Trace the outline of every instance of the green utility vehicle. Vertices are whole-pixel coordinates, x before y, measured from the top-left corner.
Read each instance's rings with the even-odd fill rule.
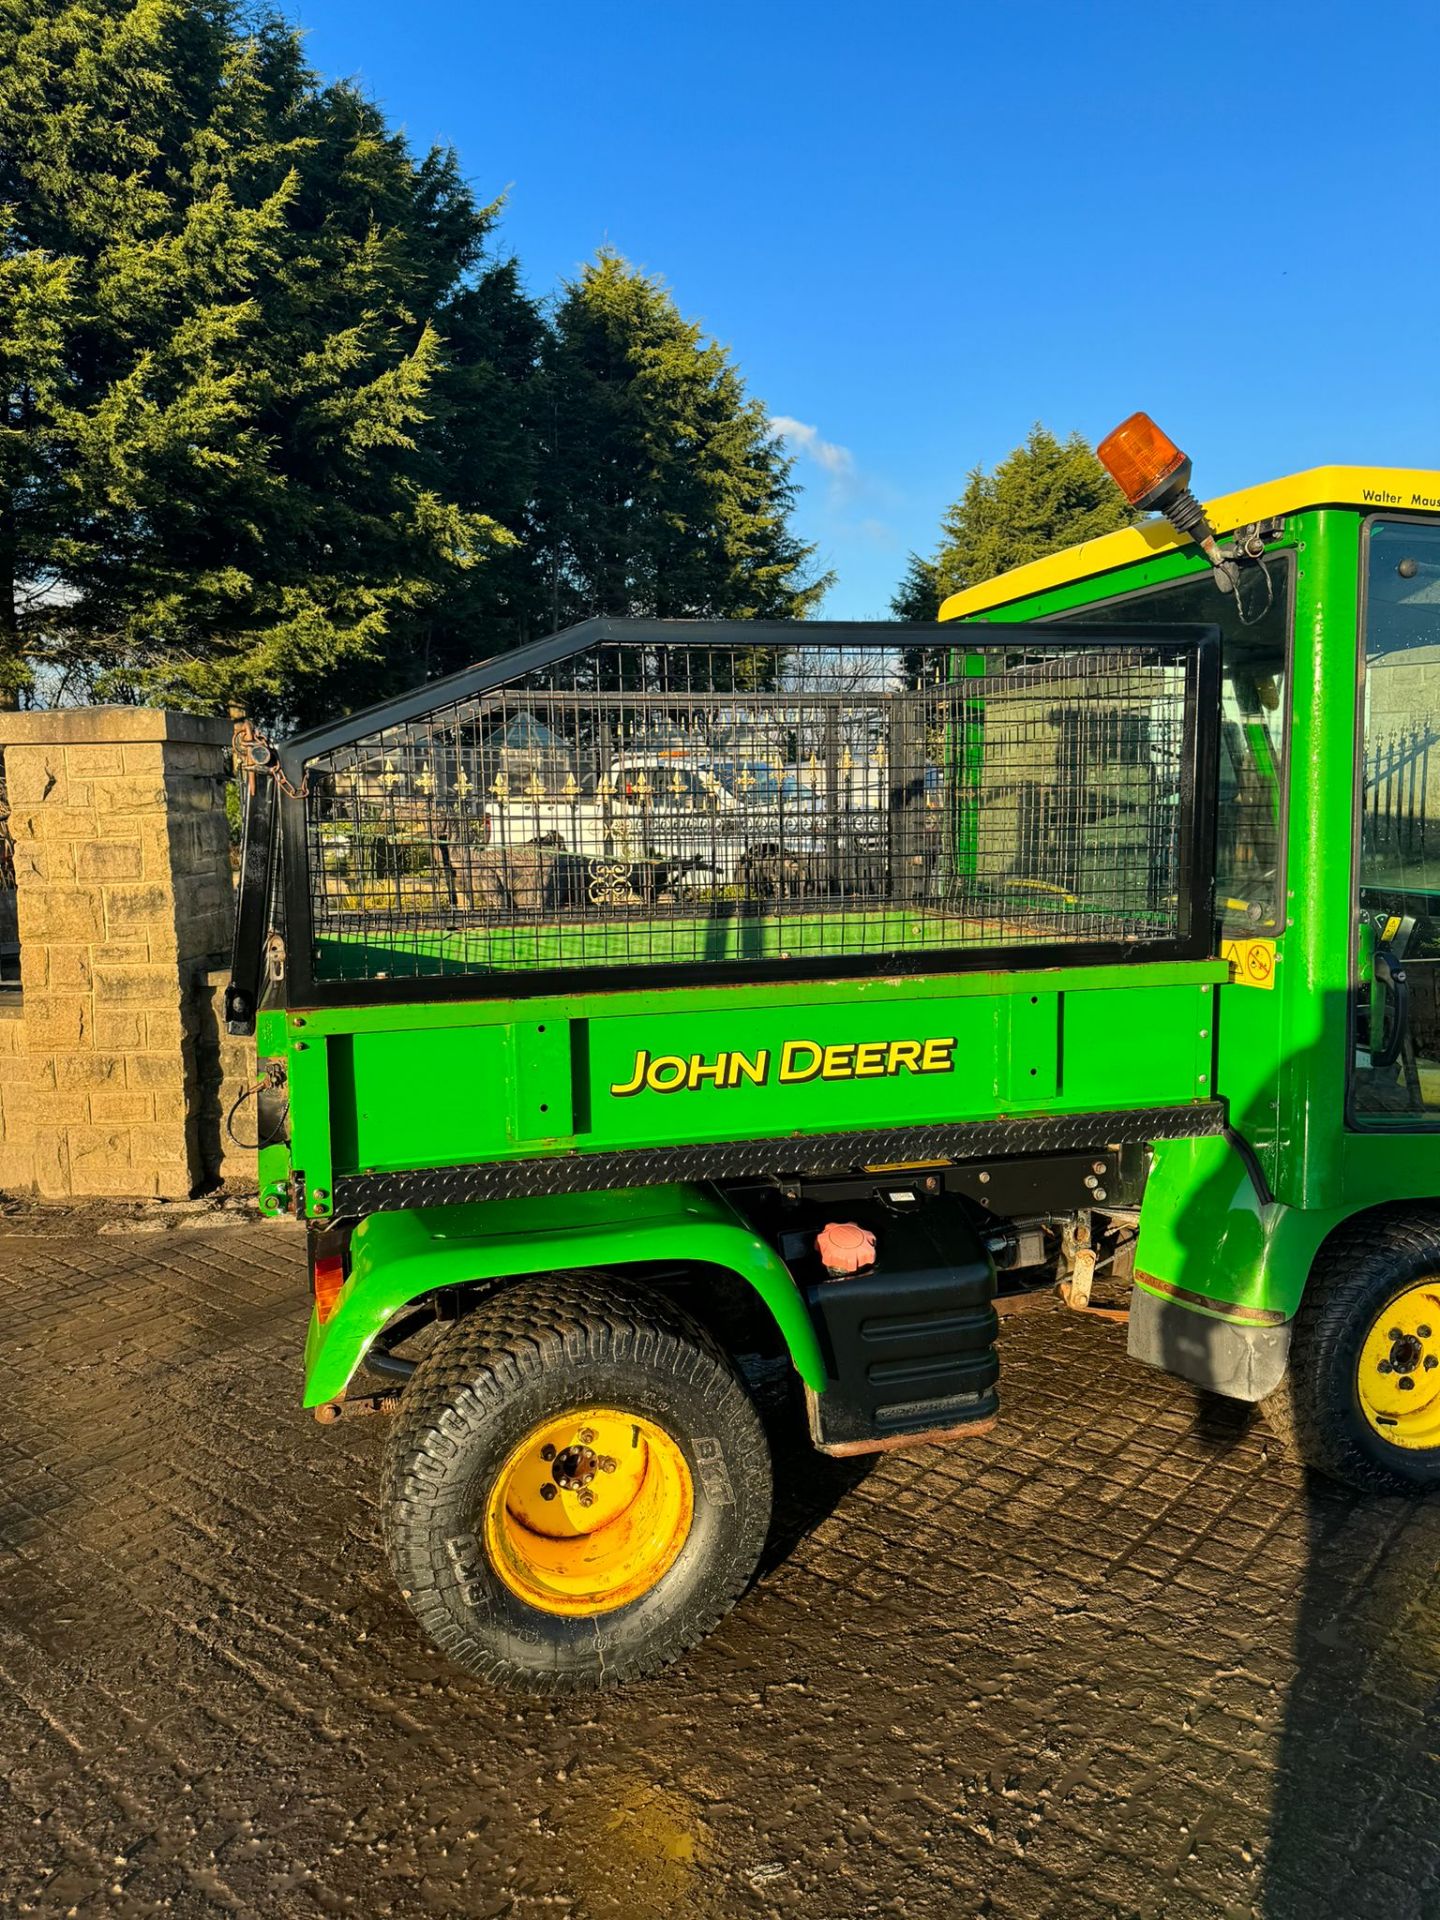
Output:
[[[1325,467],[1198,507],[1180,454],[1139,415],[1101,449],[1132,501],[1167,514],[961,593],[927,626],[595,620],[273,749],[254,735],[229,1025],[258,1035],[261,1207],[306,1221],[314,1296],[304,1398],[320,1418],[389,1413],[382,1502],[388,1549],[403,1595],[440,1648],[484,1678],[542,1689],[593,1686],[654,1671],[710,1630],[754,1576],[770,1522],[772,1408],[759,1412],[753,1386],[785,1358],[814,1448],[836,1456],[984,1434],[997,1422],[996,1289],[1049,1285],[1082,1309],[1128,1282],[1131,1356],[1264,1409],[1306,1460],[1362,1489],[1429,1489],[1440,1475],[1440,473]]]

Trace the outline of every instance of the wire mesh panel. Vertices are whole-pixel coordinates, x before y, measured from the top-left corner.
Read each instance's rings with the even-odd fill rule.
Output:
[[[332,731],[301,761],[303,887],[315,983],[579,973],[896,962],[948,952],[1005,966],[1038,947],[1174,948],[1191,932],[1193,739],[1186,722],[1196,648],[1169,640],[1043,641],[987,630],[798,627],[779,642],[743,623],[629,637],[618,621],[570,651],[553,641],[542,664],[492,662],[428,709],[414,699],[361,720],[348,740]]]

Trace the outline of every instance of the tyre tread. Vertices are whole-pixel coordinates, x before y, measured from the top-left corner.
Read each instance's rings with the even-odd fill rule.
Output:
[[[497,1402],[519,1392],[550,1365],[608,1364],[622,1356],[724,1398],[740,1396],[759,1435],[759,1420],[733,1364],[706,1329],[666,1297],[607,1275],[579,1271],[517,1281],[485,1299],[426,1354],[408,1384],[386,1442],[380,1481],[386,1546],[408,1604],[433,1642],[465,1669],[496,1685],[522,1685],[532,1692],[577,1691],[658,1671],[711,1632],[745,1591],[754,1566],[739,1566],[707,1605],[691,1610],[661,1659],[616,1645],[588,1664],[523,1670],[458,1625],[443,1598],[452,1573],[427,1521],[435,1484]],[[764,1505],[768,1514],[768,1461]]]
[[[1367,1493],[1413,1493],[1440,1484],[1440,1448],[1408,1460],[1385,1460],[1382,1441],[1356,1422],[1344,1392],[1349,1376],[1346,1350],[1361,1315],[1367,1325],[1380,1304],[1430,1269],[1440,1272],[1440,1216],[1408,1210],[1366,1215],[1337,1229],[1316,1258],[1293,1324],[1290,1366],[1285,1382],[1263,1405],[1266,1421],[1290,1451],[1324,1475]]]

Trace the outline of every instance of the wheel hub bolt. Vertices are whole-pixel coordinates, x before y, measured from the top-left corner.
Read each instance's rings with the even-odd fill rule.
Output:
[[[553,1480],[562,1488],[573,1491],[588,1487],[598,1468],[597,1456],[588,1445],[574,1445],[564,1449],[557,1455],[552,1470]]]
[[[1431,1328],[1427,1325],[1421,1325],[1416,1328],[1417,1337],[1423,1340],[1431,1337]]]
[[[540,1449],[540,1456],[542,1460],[548,1463],[554,1460],[556,1453],[556,1449],[553,1445],[547,1444]]]
[[[1393,1338],[1389,1362],[1391,1369],[1404,1375],[1410,1375],[1421,1362],[1423,1351],[1420,1339],[1414,1335],[1396,1334]]]
[[[541,1498],[546,1501],[550,1501],[556,1498],[558,1490],[554,1482],[547,1482],[542,1484],[540,1491]]]
[[[1398,1389],[1402,1391],[1413,1391],[1415,1382],[1412,1377],[1406,1375],[1401,1377],[1397,1383]]]
[[[598,1463],[600,1470],[605,1473],[612,1473],[616,1471],[617,1463],[612,1456],[602,1456]],[[1436,1363],[1430,1359],[1426,1364],[1431,1366]]]
[[[585,1428],[580,1431],[578,1438],[581,1445],[588,1446],[593,1443],[595,1436],[593,1430]]]
[[[592,1490],[587,1487],[580,1490],[577,1496],[578,1502],[582,1507],[587,1508],[594,1504],[595,1495]]]
[[[1377,1371],[1383,1375],[1388,1375],[1393,1371],[1392,1362],[1388,1359],[1382,1359],[1377,1364]]]

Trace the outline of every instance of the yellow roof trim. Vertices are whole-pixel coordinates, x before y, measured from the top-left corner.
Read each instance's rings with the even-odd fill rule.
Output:
[[[1324,505],[1340,505],[1377,510],[1440,512],[1440,471],[1356,466],[1322,466],[1223,496],[1207,504],[1207,514],[1218,535],[1255,522]],[[940,607],[940,621],[964,617],[1186,546],[1165,520],[1153,520],[1078,545],[1030,563],[949,596]]]

